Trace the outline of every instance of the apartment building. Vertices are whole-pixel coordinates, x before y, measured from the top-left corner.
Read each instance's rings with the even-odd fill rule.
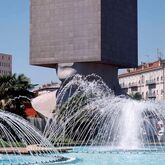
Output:
[[[145,63],[141,65],[136,68],[131,69],[127,69],[127,71],[126,72],[119,75],[119,82],[121,87],[127,94],[131,95],[137,93],[137,92],[140,93],[143,99],[149,99],[164,100],[165,98],[165,60],[160,59],[160,60],[150,63]]]
[[[0,54],[0,76],[7,75],[8,74],[12,74],[12,56],[7,54],[1,53]]]

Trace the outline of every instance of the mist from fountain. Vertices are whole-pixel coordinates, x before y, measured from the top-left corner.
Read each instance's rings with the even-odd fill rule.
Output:
[[[147,151],[156,150],[164,150],[162,144],[164,141],[164,132],[160,133],[164,129],[165,116],[164,105],[153,101],[139,101],[133,100],[127,97],[123,96],[116,97],[110,89],[106,85],[101,78],[94,74],[87,76],[75,75],[70,81],[66,82],[64,86],[59,90],[57,102],[57,108],[54,114],[54,117],[49,120],[46,127],[43,135],[55,145],[61,146],[65,145],[94,146],[108,146],[109,150],[125,150],[123,151],[132,150],[149,150]],[[163,126],[158,124],[163,122]]]

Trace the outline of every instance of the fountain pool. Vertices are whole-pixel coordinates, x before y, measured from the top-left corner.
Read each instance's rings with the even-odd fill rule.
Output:
[[[0,154],[0,165],[47,165],[52,164],[50,165],[57,164],[58,161],[58,164],[68,163],[70,162],[74,162],[75,159],[73,158],[64,158],[63,156],[63,158],[59,155],[61,157],[58,157],[56,153],[56,155],[51,154],[47,155],[42,155],[38,156],[34,155],[36,156],[26,155],[21,155],[17,156],[12,154],[8,156],[6,154],[2,154],[1,156]],[[10,160],[9,158],[10,156]]]
[[[53,157],[53,155],[38,156],[38,161],[36,164],[36,160],[29,156],[21,156],[16,158],[19,160],[19,163],[15,161],[15,159],[14,155],[10,155],[11,161],[13,162],[9,162],[9,161],[6,157],[6,156],[1,155],[0,159],[0,164],[5,165],[55,165],[82,165],[143,165],[164,165],[165,161],[165,154],[162,152],[151,152],[133,151],[129,152],[117,151],[105,151],[99,152],[93,151],[84,151],[86,150],[80,151],[79,148],[77,152],[75,148],[75,150],[69,153],[65,154],[62,154],[66,157],[70,157],[71,158],[66,161],[67,160],[61,160],[58,162],[54,162]],[[2,158],[3,159],[3,163],[1,163]]]
[[[163,152],[151,152],[133,151],[129,152],[117,151],[110,151],[98,152],[94,151],[94,152],[85,151],[81,152],[82,151],[79,151],[75,152],[67,154],[67,156],[71,157],[75,157],[77,159],[74,161],[67,164],[74,165],[72,164],[83,165],[88,165],[86,164],[93,165],[164,165],[165,163],[165,153]]]

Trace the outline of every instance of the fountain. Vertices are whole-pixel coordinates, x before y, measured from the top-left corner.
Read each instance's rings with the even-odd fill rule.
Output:
[[[116,97],[99,76],[94,74],[86,76],[76,75],[61,88],[58,93],[57,108],[52,118],[48,122],[43,135],[56,146],[73,146],[74,151],[66,155],[71,156],[78,157],[81,164],[109,164],[116,165],[125,164],[130,165],[134,164],[138,165],[142,164],[148,165],[155,164],[163,165],[165,160],[163,157],[165,149],[164,144],[164,131],[165,113],[163,104],[153,101],[139,101],[133,100],[124,96],[120,96]]]
[[[41,165],[52,164],[74,164],[87,165],[85,164],[95,165],[100,164],[104,165],[108,164],[115,165],[138,165],[142,164],[147,165],[164,165],[165,146],[164,148],[165,137],[164,127],[165,117],[164,104],[153,101],[137,101],[122,95],[120,96],[115,96],[112,90],[104,83],[100,77],[94,74],[86,76],[76,75],[68,81],[66,81],[58,92],[57,103],[57,108],[51,118],[48,119],[43,134],[31,125],[24,119],[6,111],[0,111],[0,146],[0,164],[20,165],[31,164],[37,164]],[[67,152],[62,154],[58,152],[59,148],[62,149],[67,146],[72,149]]]
[[[5,165],[12,165],[39,164],[44,164],[60,162],[69,161],[69,159],[64,157],[59,154],[57,150],[53,146],[47,139],[43,137],[41,133],[31,125],[30,126],[29,122],[22,118],[18,116],[8,112],[4,111],[0,111],[0,160],[0,164]]]
[[[60,91],[58,91],[57,106],[53,116],[48,119],[43,135],[54,145],[60,147],[65,145],[72,146],[75,152],[66,154],[70,156],[78,157],[79,161],[78,164],[109,164],[113,164],[112,157],[114,158],[114,152],[124,151],[144,150],[147,144],[153,143],[156,137],[151,138],[145,137],[145,133],[155,136],[155,127],[154,122],[157,123],[154,116],[152,122],[150,122],[154,113],[158,114],[154,109],[149,119],[151,110],[146,111],[140,108],[140,104],[124,97],[115,97],[114,93],[118,95],[123,93],[119,85],[117,73],[119,68],[137,67],[137,0],[122,1],[100,0],[84,0],[80,2],[73,0],[60,0],[59,2],[50,0],[46,1],[38,0],[31,0],[31,7],[30,12],[31,16],[30,33],[30,64],[32,65],[55,68],[58,76],[60,80],[65,81]],[[103,82],[101,78],[95,75],[85,76],[91,73],[95,73],[103,78],[107,85]],[[107,151],[112,153],[105,158],[102,153]],[[74,75],[73,79],[66,81],[64,79]],[[135,111],[129,112],[134,108],[134,104],[138,105]],[[138,120],[146,116],[146,122]],[[83,74],[84,76],[76,75],[73,74]],[[151,150],[150,145],[148,145],[149,150]],[[91,153],[96,153],[96,155],[91,155]],[[52,12],[44,12],[49,10]],[[125,105],[129,102],[129,106]]]
[[[67,145],[72,146],[81,146],[75,149],[73,156],[81,159],[78,164],[109,164],[113,164],[112,159],[102,158],[103,154],[107,147],[109,152],[132,150],[139,149],[143,150],[146,145],[152,143],[155,138],[153,137],[151,142],[146,138],[144,134],[155,135],[155,125],[154,127],[155,116],[152,123],[150,117],[158,114],[154,109],[152,113],[150,109],[147,111],[141,109],[139,103],[125,98],[124,96],[116,97],[109,88],[110,87],[116,95],[123,94],[119,85],[117,73],[119,68],[137,67],[137,0],[122,1],[108,0],[83,0],[79,1],[73,0],[49,0],[45,1],[41,0],[31,0],[31,5],[30,13],[31,17],[30,28],[30,64],[32,65],[55,68],[58,76],[63,82],[65,78],[72,76],[76,73],[86,75],[94,73],[102,77],[108,86],[105,85],[100,77],[95,75],[83,76],[78,75],[74,76],[72,80],[65,81],[63,87],[58,91],[57,108],[55,111],[54,116],[49,118],[43,135],[56,146],[62,146]],[[135,110],[130,115],[130,110],[134,109],[134,104],[138,105]],[[139,121],[142,117],[146,117],[146,122]],[[90,154],[97,151],[102,153],[93,155]],[[91,151],[86,156],[82,151],[86,152]],[[113,154],[110,154],[110,158],[115,158]],[[101,155],[101,162],[98,161]],[[75,152],[80,152],[78,156]],[[138,118],[135,117],[138,112]],[[125,105],[129,102],[129,106]],[[72,156],[72,153],[67,154]],[[93,158],[92,162],[89,160]],[[109,162],[102,162],[106,160]],[[80,161],[87,160],[83,162]]]

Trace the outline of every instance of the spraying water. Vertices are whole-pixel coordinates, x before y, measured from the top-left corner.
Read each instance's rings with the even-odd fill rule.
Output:
[[[4,111],[0,111],[0,151],[1,155],[0,160],[0,164],[10,164],[14,165],[19,164],[19,165],[24,164],[38,164],[47,162],[48,163],[53,162],[51,163],[56,162],[64,159],[63,157],[59,155],[57,156],[58,152],[57,151],[54,147],[46,138],[42,136],[41,132],[32,126],[29,122],[22,118],[14,114]]]
[[[163,142],[164,132],[161,132],[162,128],[160,128],[159,123],[164,123],[162,124],[164,128],[165,117],[163,105],[152,101],[137,101],[130,99],[123,96],[116,97],[110,89],[106,85],[101,78],[93,74],[88,76],[83,76],[77,75],[73,77],[70,81],[65,84],[58,94],[57,105],[58,105],[53,118],[49,122],[45,130],[44,135],[52,142],[56,145],[80,145],[87,146],[85,145],[96,146],[107,146],[111,149],[130,150],[160,150]]]

